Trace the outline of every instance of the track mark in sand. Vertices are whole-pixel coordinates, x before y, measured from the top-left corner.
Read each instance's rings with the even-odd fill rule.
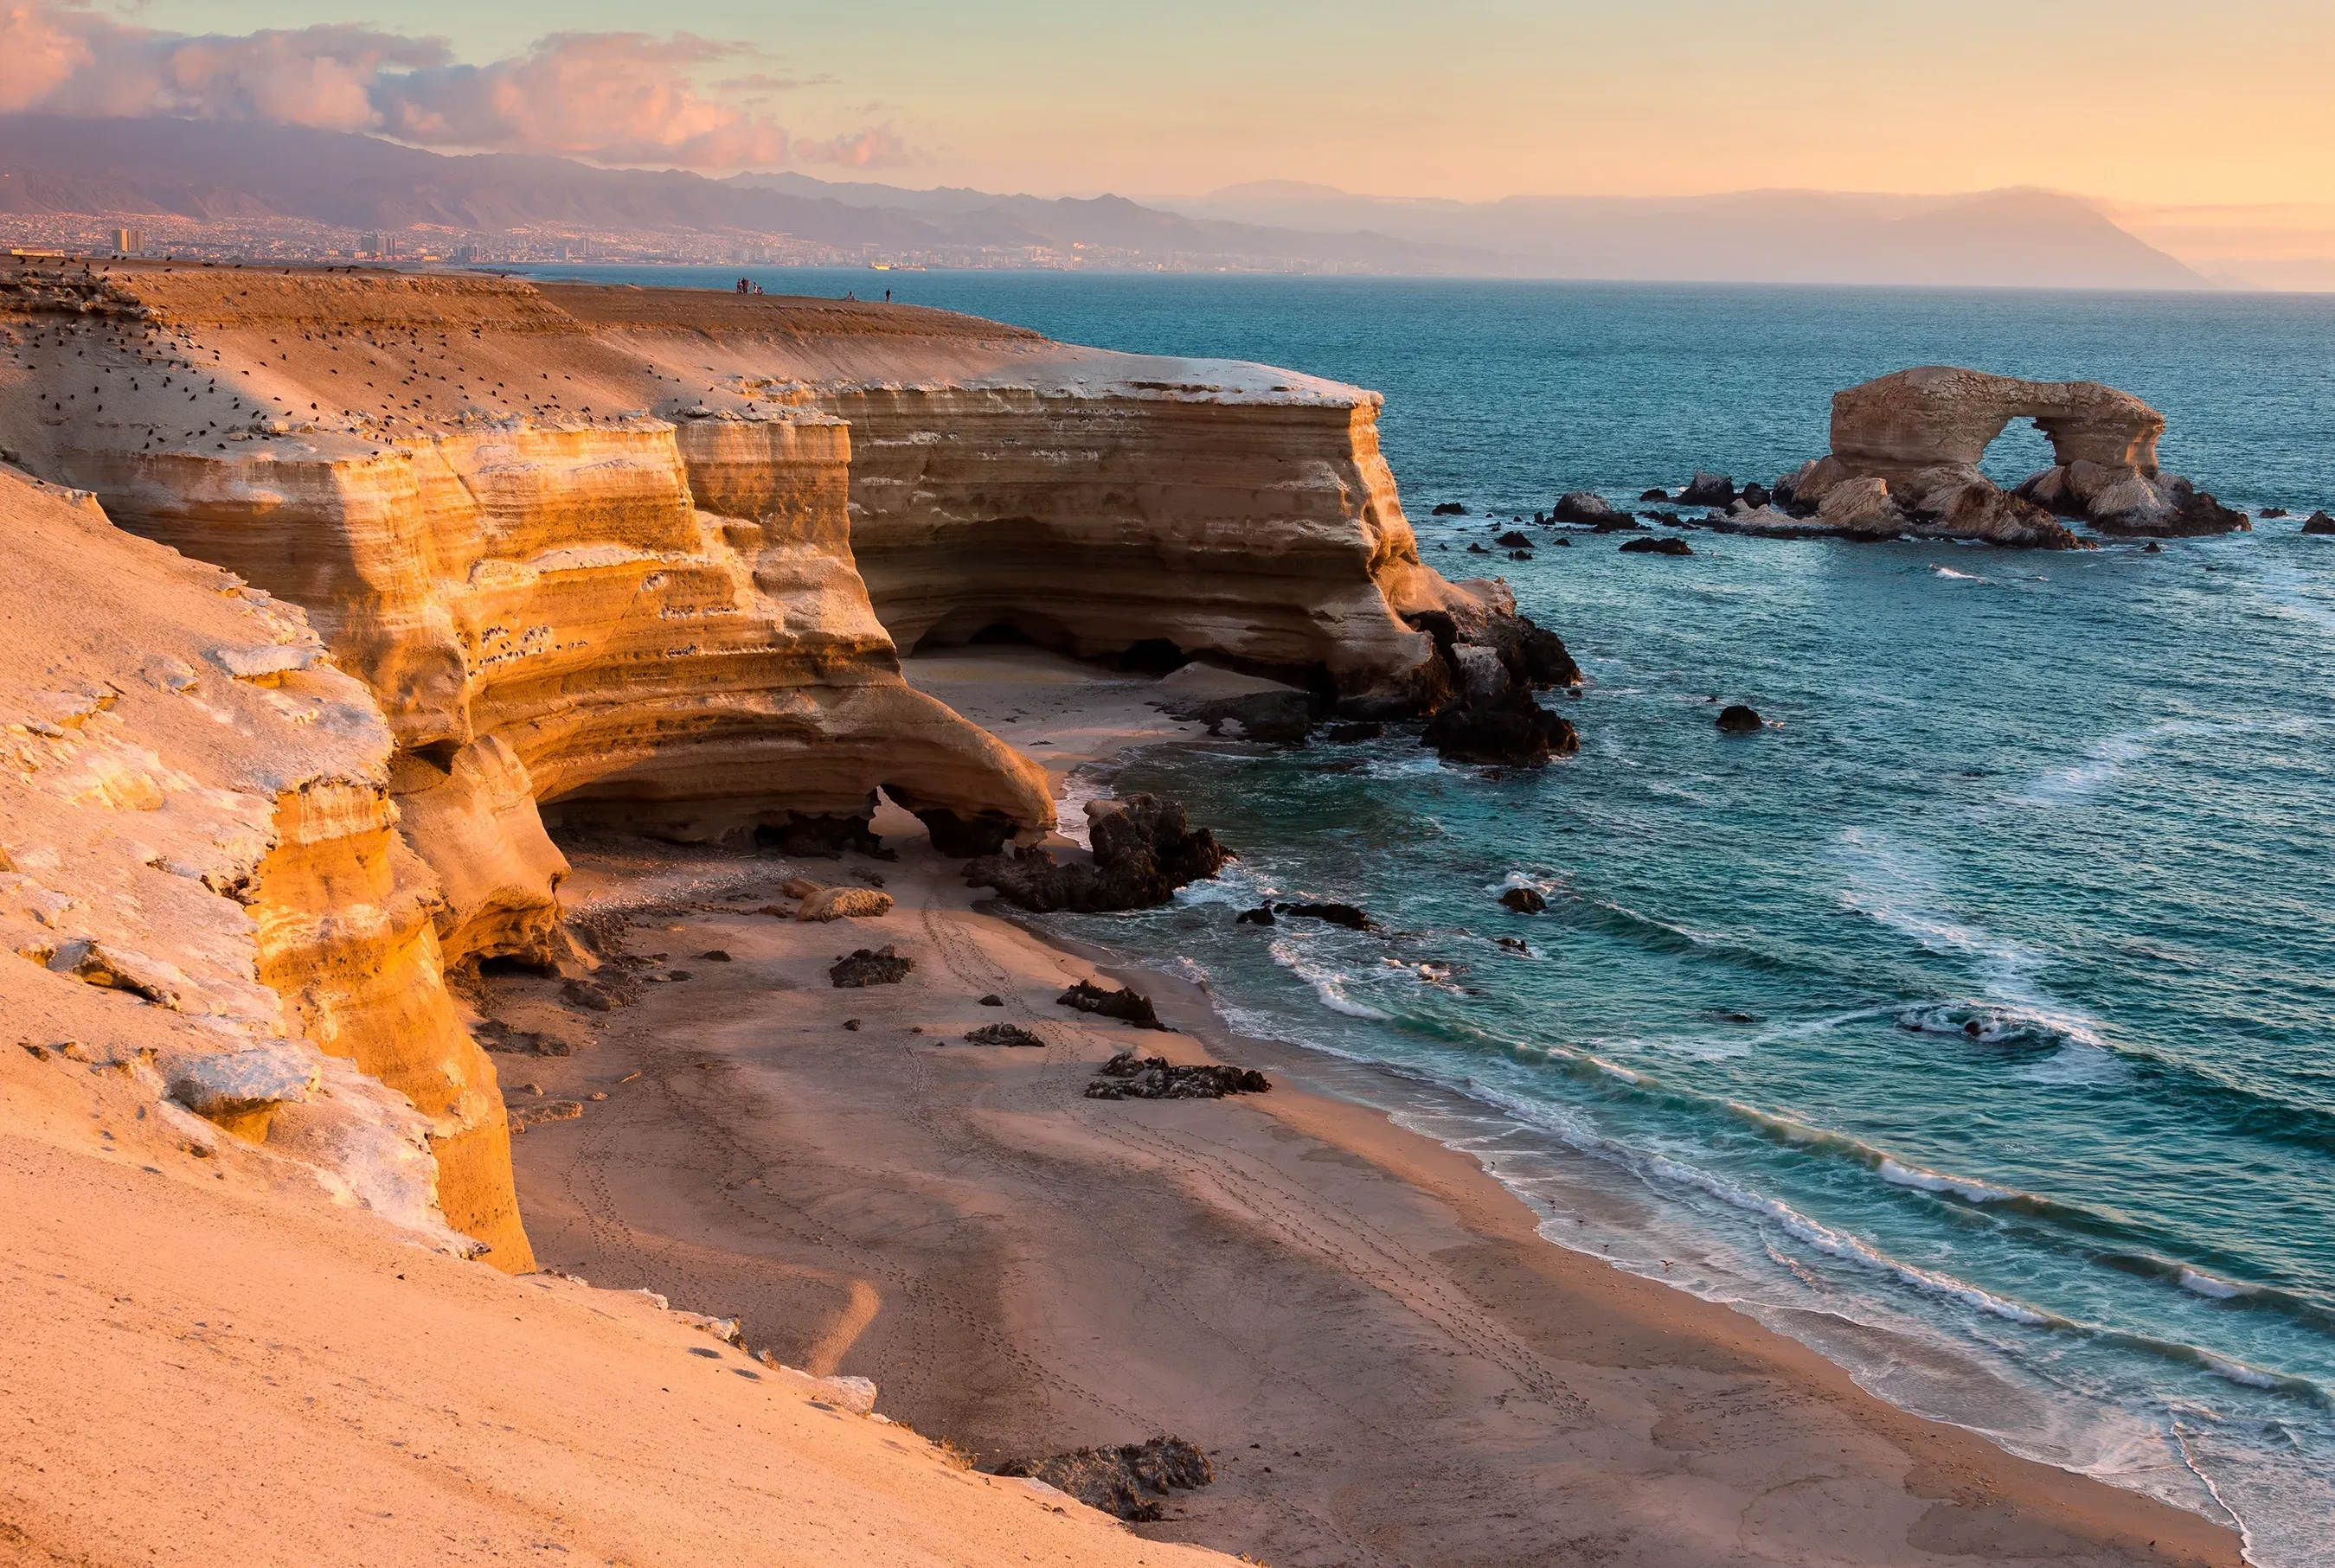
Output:
[[[806,1351],[806,1370],[818,1377],[832,1376],[845,1355],[874,1320],[882,1305],[882,1295],[865,1279],[853,1279],[849,1287],[850,1302],[835,1322]]]

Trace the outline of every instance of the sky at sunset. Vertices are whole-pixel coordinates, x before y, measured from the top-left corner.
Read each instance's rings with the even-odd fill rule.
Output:
[[[2335,203],[2335,6],[2321,0],[1967,0],[1942,5],[1879,0],[1642,0],[1611,5],[1506,0],[1207,0],[1124,5],[1030,0],[690,8],[605,0],[345,4],[332,0],[160,0],[119,10],[0,0],[0,109],[225,114],[385,132],[442,150],[547,150],[607,162],[704,168],[792,167],[826,177],[1052,193],[1188,194],[1255,179],[1310,180],[1381,195],[1682,194],[1763,187],[1936,192],[2031,184],[2139,204]]]

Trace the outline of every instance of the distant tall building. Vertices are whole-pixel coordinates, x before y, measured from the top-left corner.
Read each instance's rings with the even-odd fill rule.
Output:
[[[470,246],[457,247],[451,252],[451,259],[457,264],[474,264],[478,258],[477,247]]]
[[[391,247],[384,245],[384,237],[379,233],[368,233],[360,236],[359,249],[361,254],[380,256],[391,254]]]
[[[136,256],[143,253],[145,246],[142,229],[124,227],[114,230],[114,249],[117,254],[127,256]]]

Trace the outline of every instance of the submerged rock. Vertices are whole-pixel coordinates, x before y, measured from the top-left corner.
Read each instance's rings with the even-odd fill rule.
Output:
[[[1385,724],[1378,721],[1360,721],[1331,725],[1326,732],[1326,738],[1333,744],[1354,744],[1379,739],[1385,735]]]
[[[1759,714],[1748,705],[1732,704],[1724,708],[1716,720],[1716,728],[1728,734],[1745,734],[1757,732],[1763,728],[1764,721]]]
[[[1449,516],[1467,516],[1468,508],[1462,504],[1452,502],[1438,503],[1431,509],[1431,515],[1439,517]]]
[[[1087,806],[1092,847],[1092,862],[1061,863],[1044,848],[1022,848],[974,861],[964,868],[968,886],[992,887],[1008,902],[1032,911],[1101,912],[1155,906],[1168,902],[1177,888],[1213,876],[1234,857],[1206,828],[1191,829],[1182,806],[1146,794],[1119,802],[1089,802]]]
[[[1010,1462],[998,1467],[998,1476],[1037,1479],[1091,1506],[1132,1523],[1155,1522],[1163,1516],[1162,1500],[1174,1489],[1194,1489],[1209,1484],[1214,1476],[1206,1456],[1196,1446],[1174,1437],[1159,1437],[1142,1444],[1102,1448],[1084,1448],[1042,1459]]]
[[[1695,553],[1682,538],[1672,536],[1636,538],[1625,542],[1619,547],[1622,553],[1657,555],[1671,557],[1691,557]]]
[[[2323,510],[2315,511],[2303,524],[2301,533],[2320,536],[2335,535],[2335,518]]]
[[[1116,1054],[1100,1070],[1103,1076],[1090,1083],[1085,1097],[1101,1099],[1219,1099],[1230,1094],[1266,1092],[1273,1087],[1263,1072],[1220,1064],[1176,1065],[1159,1057],[1138,1058],[1132,1051]]]
[[[1546,898],[1536,889],[1520,886],[1508,888],[1500,895],[1498,901],[1503,906],[1515,913],[1527,915],[1540,915],[1546,909]]]
[[[1659,488],[1652,488],[1643,491],[1639,498],[1640,502],[1668,502],[1672,498],[1665,489]]]
[[[859,948],[829,968],[830,983],[836,988],[860,988],[872,985],[898,983],[915,968],[914,959],[897,954],[893,945],[888,944],[879,949]]]
[[[1374,926],[1365,911],[1352,905],[1332,902],[1318,903],[1312,902],[1299,903],[1284,902],[1272,905],[1274,915],[1314,919],[1352,930],[1368,930]]]
[[[1266,903],[1254,908],[1244,910],[1235,915],[1235,924],[1244,924],[1268,926],[1277,924],[1275,915],[1270,904]]]
[[[1153,1030],[1167,1031],[1168,1027],[1160,1021],[1150,999],[1129,989],[1109,990],[1090,982],[1080,980],[1058,997],[1056,1004]]]

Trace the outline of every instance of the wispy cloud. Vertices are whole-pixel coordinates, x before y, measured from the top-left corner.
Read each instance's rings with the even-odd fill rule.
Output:
[[[230,34],[182,34],[134,26],[83,7],[42,0],[0,0],[0,110],[98,117],[156,117],[255,121],[375,133],[432,148],[552,153],[607,164],[727,169],[828,162],[867,169],[907,162],[909,151],[888,127],[869,128],[823,138],[794,135],[780,122],[733,99],[829,82],[749,72],[700,88],[698,73],[761,58],[753,46],[683,34],[563,33],[542,37],[522,53],[478,66],[456,62],[446,41],[344,24]]]

